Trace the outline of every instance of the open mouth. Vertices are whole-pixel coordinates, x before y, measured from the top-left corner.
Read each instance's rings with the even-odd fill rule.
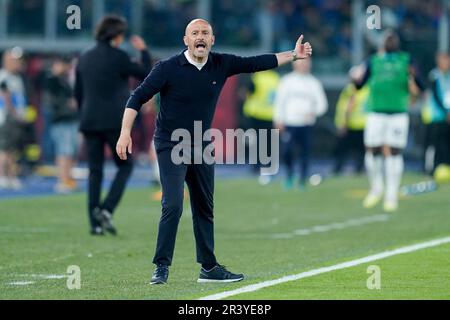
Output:
[[[196,49],[204,49],[206,48],[206,44],[201,42],[199,44],[198,42],[195,46]]]

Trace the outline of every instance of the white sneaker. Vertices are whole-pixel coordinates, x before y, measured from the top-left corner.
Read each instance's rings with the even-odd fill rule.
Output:
[[[391,213],[397,211],[398,207],[398,202],[396,201],[385,201],[383,206],[383,210],[388,213]]]
[[[363,202],[363,207],[366,209],[370,209],[374,207],[379,203],[382,198],[382,196],[381,194],[377,194],[370,192],[365,198]]]

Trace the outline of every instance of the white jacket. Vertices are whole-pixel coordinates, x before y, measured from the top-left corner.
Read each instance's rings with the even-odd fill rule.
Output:
[[[282,124],[286,126],[301,126],[314,125],[318,116],[324,115],[328,108],[328,102],[322,85],[315,77],[310,74],[301,74],[297,72],[292,72],[282,77],[275,99],[274,122]]]

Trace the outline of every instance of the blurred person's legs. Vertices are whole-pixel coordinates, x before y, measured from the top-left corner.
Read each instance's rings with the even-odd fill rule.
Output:
[[[435,126],[435,123],[425,124],[425,129],[422,158],[423,164],[423,170],[426,174],[433,175],[435,167],[436,155],[436,140],[437,138],[435,132]]]
[[[283,149],[283,159],[286,166],[287,175],[286,176],[286,180],[284,184],[285,189],[289,189],[293,187],[294,183],[294,173],[295,153],[300,150],[300,158],[299,167],[300,177],[298,182],[300,189],[304,189],[306,186],[306,181],[308,177],[310,158],[310,143],[312,126],[305,126],[303,127],[286,127],[282,135]]]
[[[115,147],[120,134],[119,131],[113,130],[111,131],[99,132],[95,133],[91,132],[86,134],[86,140],[88,155],[89,174],[88,195],[88,211],[92,230],[96,230],[100,227],[114,235],[118,232],[112,223],[112,219],[114,212],[122,197],[128,180],[132,172],[133,166],[133,161],[130,154],[126,160],[121,160],[115,151]],[[112,182],[109,190],[103,202],[101,200],[101,192],[103,176],[104,154],[104,146],[106,145],[111,149],[114,162],[118,169]]]
[[[251,142],[256,144],[259,155],[259,150],[261,147],[261,138],[259,130],[261,129],[266,130],[267,134],[266,144],[263,146],[267,151],[267,155],[271,156],[271,129],[273,129],[273,125],[272,121],[266,121],[254,118],[250,118],[250,127],[256,130],[256,140]],[[255,175],[260,175],[260,168],[263,166],[258,155],[257,163],[252,166],[252,170]],[[263,185],[270,181],[270,176],[260,176],[260,181]]]
[[[56,191],[62,193],[70,192],[76,189],[77,185],[72,176],[72,169],[73,169],[78,149],[78,129],[77,131],[78,124],[75,122],[62,122],[53,124],[50,129],[50,133],[55,147],[56,161],[58,169],[58,182],[55,188]]]
[[[343,165],[344,165],[345,159],[350,149],[350,135],[348,131],[344,132],[346,133],[343,133],[337,138],[334,153],[334,160],[333,173],[337,175],[341,173]]]
[[[384,189],[383,182],[383,151],[385,123],[385,114],[370,113],[367,118],[367,122],[364,134],[364,143],[366,147],[365,160],[365,165],[369,182],[369,192],[365,199],[363,204],[365,208],[369,208],[373,207],[381,200]]]
[[[435,147],[435,154],[433,171],[438,166],[441,164],[450,164],[450,131],[449,124],[445,122],[439,123],[433,123],[433,139]]]
[[[17,159],[16,152],[12,151],[1,152],[0,159],[0,165],[2,168],[0,171],[0,187],[9,189],[18,190],[22,188],[22,184],[19,179],[17,175]]]
[[[398,206],[398,193],[403,173],[404,167],[403,157],[401,153],[402,149],[390,147],[386,146],[384,150],[385,160],[385,178],[386,188],[384,200],[384,211],[395,211]]]
[[[347,130],[344,134],[337,139],[336,146],[334,154],[335,158],[335,162],[333,170],[334,174],[340,174],[342,170],[343,166],[348,155],[351,154],[355,163],[355,170],[357,173],[361,173],[364,167],[364,155],[365,151],[364,142],[364,130]]]
[[[1,151],[0,149],[0,187],[1,189],[9,187],[8,186],[8,181],[6,171],[7,154],[5,151]]]
[[[301,148],[300,155],[300,174],[299,187],[303,190],[306,186],[306,182],[308,178],[309,172],[310,157],[311,135],[312,127],[310,126],[297,127],[294,136]]]
[[[385,158],[386,191],[384,201],[384,207],[385,211],[395,211],[398,206],[398,194],[404,170],[404,162],[402,152],[407,145],[409,122],[409,116],[405,113],[389,115],[387,124],[385,148],[384,152]]]
[[[0,188],[4,188],[16,190],[21,189],[22,185],[17,176],[17,155],[20,149],[21,128],[17,122],[7,119],[5,123],[0,128]]]
[[[445,143],[444,156],[443,156],[445,160],[444,160],[446,164],[450,164],[450,123],[447,122],[446,125]]]
[[[364,140],[364,131],[362,130],[350,130],[349,133],[351,138],[350,139],[352,147],[354,153],[355,169],[356,173],[361,174],[364,168],[364,155],[365,151]]]
[[[100,209],[100,203],[101,191],[103,176],[104,150],[105,141],[101,132],[84,132],[86,144],[89,173],[88,184],[88,214],[91,230],[91,232],[96,233],[101,229],[101,225],[94,216],[96,210]]]
[[[365,143],[368,148],[366,154],[365,161],[371,187],[368,195],[364,201],[364,207],[369,208],[375,206],[381,198],[383,191],[383,155],[384,157],[385,183],[384,210],[390,212],[395,211],[398,206],[398,191],[400,186],[404,168],[402,150],[406,147],[408,134],[409,118],[406,113],[401,113],[397,114],[369,114],[365,135]]]
[[[284,182],[284,187],[287,191],[293,187],[294,179],[294,153],[297,148],[296,141],[293,134],[294,128],[292,127],[286,127],[284,131],[283,131],[281,135],[282,147],[282,151],[283,161],[285,165],[286,171],[286,179]]]
[[[131,155],[128,155],[127,160],[121,160],[118,156],[115,150],[118,139],[120,135],[120,131],[112,131],[106,133],[106,142],[110,149],[116,166],[118,170],[117,171],[107,195],[101,206],[101,208],[106,210],[112,215],[114,212],[122,197],[128,181],[131,175],[133,168],[133,159]]]

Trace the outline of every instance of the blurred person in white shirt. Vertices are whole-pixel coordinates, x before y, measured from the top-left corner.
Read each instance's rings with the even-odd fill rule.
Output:
[[[325,114],[328,108],[328,102],[322,84],[310,73],[311,69],[311,59],[306,59],[293,62],[293,71],[286,75],[282,78],[277,92],[275,102],[274,121],[276,128],[280,130],[282,145],[282,155],[287,171],[287,177],[284,185],[286,190],[294,187],[294,154],[300,149],[300,178],[298,187],[302,190],[305,188],[309,168],[312,130],[317,118]]]
[[[10,50],[5,51],[2,57],[2,67],[0,70],[0,188],[14,189],[16,190],[21,188],[21,183],[17,176],[16,161],[21,148],[23,135],[23,129],[22,125],[24,120],[25,114],[26,103],[24,82],[20,74],[23,66],[22,58],[23,50],[17,47]]]

